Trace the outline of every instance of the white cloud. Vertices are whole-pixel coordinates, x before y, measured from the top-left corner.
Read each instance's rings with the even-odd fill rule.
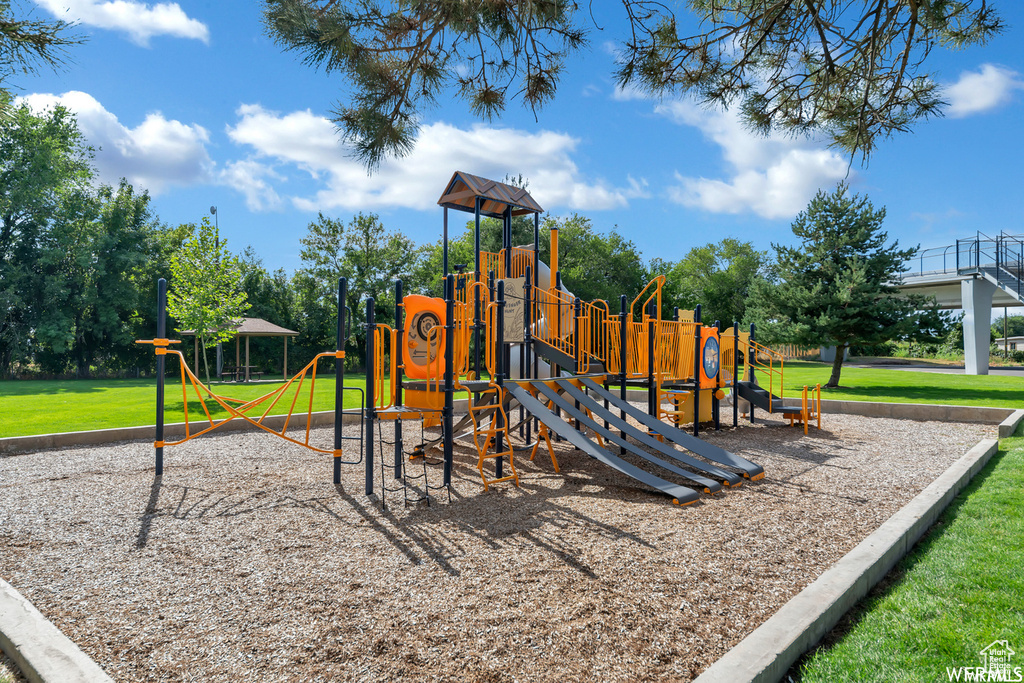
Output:
[[[153,36],[163,35],[202,40],[205,44],[209,39],[209,30],[205,24],[188,16],[176,2],[151,4],[129,0],[34,0],[58,18],[110,30],[126,32],[133,42],[146,47]]]
[[[415,148],[407,157],[384,161],[376,172],[369,176],[361,163],[350,155],[351,149],[340,141],[332,122],[307,110],[282,115],[255,105],[244,105],[238,109],[239,123],[226,131],[233,141],[253,149],[253,159],[269,159],[275,164],[294,165],[324,185],[313,197],[292,197],[294,205],[304,210],[348,209],[352,210],[391,207],[426,209],[435,207],[443,184],[455,169],[490,178],[503,178],[507,173],[521,174],[530,181],[530,192],[544,208],[565,207],[572,209],[608,209],[626,206],[631,198],[647,196],[646,181],[627,178],[626,187],[616,187],[602,180],[586,181],[571,157],[579,141],[569,135],[548,131],[529,133],[519,130],[475,125],[467,131],[441,122],[422,126]],[[244,183],[237,188],[246,192]]]
[[[146,188],[155,196],[173,185],[188,185],[211,180],[213,165],[205,146],[209,138],[208,132],[200,126],[167,119],[159,112],[149,113],[143,122],[134,128],[124,126],[91,95],[78,91],[71,91],[59,96],[51,94],[34,94],[21,98],[34,111],[39,112],[60,104],[75,114],[79,127],[87,142],[97,148],[95,162],[100,180],[105,183],[116,184],[122,176],[138,188]]]
[[[286,179],[266,165],[253,160],[242,160],[228,163],[223,171],[219,175],[221,182],[240,191],[245,196],[247,207],[253,211],[275,210],[281,208],[282,200],[268,180],[282,181]]]
[[[958,81],[944,88],[944,95],[949,103],[947,114],[954,118],[960,118],[990,110],[1010,101],[1014,90],[1024,89],[1024,80],[1020,79],[1017,72],[991,64],[983,64],[978,72],[963,71]]]
[[[668,193],[671,200],[680,204],[716,213],[740,213],[751,212],[768,219],[789,218],[801,211],[820,188],[833,185],[847,175],[848,162],[838,154],[821,148],[813,142],[775,136],[764,137],[747,130],[734,111],[708,110],[688,101],[675,101],[657,105],[655,111],[677,123],[698,128],[707,137],[721,147],[723,158],[730,168],[731,177],[726,180],[688,177],[675,173],[676,185],[669,188]],[[618,99],[637,99],[634,93],[619,92]]]

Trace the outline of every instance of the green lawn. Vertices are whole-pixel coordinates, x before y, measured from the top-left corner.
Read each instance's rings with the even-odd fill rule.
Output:
[[[0,437],[154,424],[155,380],[76,380],[64,381],[20,380],[0,382]],[[822,398],[892,402],[953,404],[1018,408],[1024,405],[1024,383],[1018,377],[972,376],[886,369],[865,369],[848,367],[843,370],[840,389],[823,391]],[[785,364],[785,397],[798,397],[803,385],[825,384],[830,373],[831,365],[811,362],[791,361]],[[234,397],[251,399],[280,386],[280,382],[252,384],[216,383],[217,390]],[[169,377],[165,418],[168,423],[184,421],[180,383]],[[318,379],[313,410],[330,410],[333,406],[333,374]],[[189,393],[190,419],[202,414],[201,407],[194,403],[195,393]],[[345,386],[363,386],[363,374],[348,374]],[[358,395],[349,391],[345,407],[356,407]],[[273,413],[288,412],[281,402]],[[767,379],[761,376],[760,381],[767,387]],[[226,414],[217,405],[218,415]]]
[[[72,380],[64,381],[30,380],[0,381],[0,437],[150,425],[155,423],[156,383],[154,379],[140,380]],[[213,390],[224,396],[249,400],[270,392],[282,385],[283,381],[244,384],[214,382]],[[165,398],[165,423],[184,422],[184,408],[180,378],[167,378]],[[331,374],[317,378],[314,395],[313,411],[321,411],[334,409],[335,377]],[[189,420],[205,419],[205,415],[196,395],[189,385]],[[296,381],[270,414],[286,414],[295,395]],[[305,411],[309,401],[308,378],[296,403],[296,413]],[[364,388],[364,375],[346,375],[345,386]],[[347,390],[344,407],[358,407],[361,394]],[[228,413],[213,401],[207,401],[212,415],[225,417]]]
[[[1024,407],[1024,381],[1019,377],[988,375],[979,376],[887,369],[843,367],[839,389],[822,390],[822,399],[961,405],[1016,408]],[[784,367],[784,394],[786,398],[799,397],[804,385],[826,384],[831,373],[831,364],[802,361],[786,361]],[[767,388],[767,378],[759,373],[759,382]]]
[[[1024,594],[1024,508],[1021,504],[1021,493],[1024,489],[1024,436],[1002,441],[999,453],[947,509],[933,529],[896,568],[843,622],[848,626],[836,642],[822,647],[803,663],[799,680],[805,683],[848,681],[948,681],[947,668],[982,666],[977,653],[996,640],[1008,640],[1011,648],[1024,653],[1024,610],[1020,599]],[[1013,666],[1022,666],[1023,654],[1012,660]],[[1020,680],[1016,674],[1005,680]]]

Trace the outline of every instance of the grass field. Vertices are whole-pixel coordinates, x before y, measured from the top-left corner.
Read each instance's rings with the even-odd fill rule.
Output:
[[[1024,382],[1019,377],[991,375],[973,376],[904,370],[843,367],[839,389],[822,390],[822,399],[962,405],[1015,408],[1024,407]],[[826,384],[831,373],[831,364],[803,361],[787,361],[784,366],[784,397],[798,397],[804,385]],[[759,382],[767,388],[767,378],[759,373]]]
[[[0,437],[154,424],[155,398],[155,380],[82,380],[54,381],[34,380],[0,381]],[[975,376],[883,369],[847,367],[843,369],[840,389],[823,390],[822,398],[870,401],[970,405],[1015,408],[1024,406],[1024,383],[1020,378],[991,375]],[[784,393],[785,397],[798,397],[803,385],[825,384],[832,368],[829,364],[790,360],[785,364]],[[215,383],[216,390],[233,397],[251,399],[273,390],[282,382],[261,382],[257,384]],[[169,378],[165,419],[168,423],[184,421],[180,384]],[[317,380],[313,410],[333,409],[334,382],[333,374]],[[364,387],[363,375],[347,375],[346,386]],[[191,392],[189,398],[191,418],[203,413]],[[346,408],[358,405],[358,393],[348,392]],[[274,414],[287,412],[283,398]],[[218,406],[210,404],[215,415],[227,414]],[[308,404],[308,384],[303,389]],[[767,387],[767,377],[759,380]]]
[[[1010,647],[1019,651],[1024,647],[1024,610],[1020,609],[1024,586],[1021,558],[1024,553],[1024,507],[1020,504],[1024,481],[1024,436],[1002,441],[999,453],[947,509],[933,529],[863,602],[844,618],[838,641],[824,646],[802,663],[799,680],[805,683],[852,681],[951,681],[946,669],[981,666],[979,652],[995,640],[1008,640]],[[1021,680],[1016,674],[1001,680]],[[1011,661],[1017,667],[1023,657]],[[976,678],[972,680],[998,680],[993,678]]]
[[[156,382],[152,379],[140,380],[70,380],[66,381],[24,380],[0,382],[0,437],[150,425],[155,423]],[[222,395],[247,400],[259,397],[280,387],[284,381],[252,383],[214,383],[212,389]],[[169,378],[166,385],[165,402],[165,423],[184,422],[184,402],[179,378]],[[313,399],[313,411],[331,410],[334,406],[335,379],[332,374],[317,379]],[[205,415],[196,395],[189,386],[189,420],[205,419]],[[270,414],[287,414],[297,386],[295,382]],[[296,402],[296,412],[305,412],[309,404],[309,383],[307,379]],[[346,391],[345,407],[357,407],[360,403],[359,392]],[[344,386],[364,388],[365,381],[362,376],[346,377]],[[206,400],[212,416],[227,417],[227,412],[213,401]]]

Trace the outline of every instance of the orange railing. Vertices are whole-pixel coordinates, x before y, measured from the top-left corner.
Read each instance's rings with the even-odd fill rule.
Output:
[[[397,331],[384,323],[377,323],[374,332],[374,349],[373,368],[375,392],[374,399],[374,407],[379,410],[392,407],[396,393],[397,373],[397,357],[402,352],[398,349],[397,340]],[[389,390],[386,396],[381,389],[385,386],[386,382]],[[388,340],[388,345],[385,349],[384,340]]]
[[[485,280],[492,271],[497,279],[524,277],[528,266],[536,270],[536,257],[533,248],[513,247],[511,253],[511,272],[506,274],[505,259],[506,251],[503,249],[497,253],[480,251],[481,266],[481,277]]]
[[[741,336],[741,346],[746,345],[747,349],[753,349],[753,363],[755,368],[767,376],[768,384],[767,388],[770,394],[781,397],[783,396],[783,373],[784,359],[782,355],[775,350],[748,339],[744,340]]]

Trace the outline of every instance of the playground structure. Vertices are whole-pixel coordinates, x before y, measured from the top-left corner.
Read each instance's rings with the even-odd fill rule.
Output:
[[[374,299],[366,300],[366,388],[361,400],[358,458],[346,460],[343,451],[342,394],[360,389],[344,386],[344,343],[353,322],[343,303],[348,282],[340,279],[336,350],[320,354],[281,387],[256,400],[238,401],[215,394],[190,372],[181,353],[169,348],[163,313],[167,285],[161,279],[157,337],[153,340],[158,360],[156,472],[162,474],[164,448],[207,433],[235,418],[240,420],[334,459],[334,483],[340,483],[340,465],[365,463],[365,493],[372,496],[378,469],[384,494],[388,471],[409,501],[410,480],[423,479],[415,500],[430,500],[430,490],[450,489],[456,439],[471,439],[477,456],[476,466],[485,489],[499,482],[519,482],[515,453],[529,451],[532,461],[543,444],[557,473],[559,466],[552,439],[563,439],[590,457],[685,505],[699,500],[699,491],[709,494],[765,476],[761,466],[699,439],[702,422],[720,429],[724,392],[731,392],[732,426],[739,424],[740,398],[746,402],[752,423],[755,409],[781,414],[806,428],[815,419],[820,429],[820,393],[805,393],[800,408],[783,405],[783,357],[755,341],[753,326],[747,331],[702,323],[700,305],[693,311],[676,311],[670,320],[662,316],[663,275],[653,280],[630,301],[624,294],[614,315],[606,301],[582,301],[563,287],[558,267],[558,230],[550,230],[550,267],[540,260],[539,206],[526,190],[456,171],[438,202],[444,208],[443,297],[403,296],[402,282],[396,283],[395,327],[376,322]],[[170,444],[163,441],[164,358],[169,354],[179,356],[187,414],[187,377],[197,398],[209,397],[228,411],[228,418],[214,421],[202,400],[209,426]],[[335,358],[334,449],[316,448],[309,443],[313,392],[319,360]],[[452,274],[448,262],[448,209],[473,212],[475,224],[474,271]],[[483,216],[501,221],[503,247],[496,254],[480,250],[480,229]],[[289,437],[287,431],[307,379],[309,396],[304,439]],[[512,217],[533,215],[533,246],[512,245]],[[295,391],[282,430],[270,429],[263,421],[291,389]],[[381,422],[394,422],[393,457],[385,457]],[[647,411],[640,410],[626,398],[629,388],[647,389]],[[427,456],[436,450],[433,463],[442,465],[441,484],[429,484]],[[420,439],[406,451],[405,423],[420,422]],[[467,414],[455,423],[454,394],[468,394]],[[640,467],[637,462],[665,471],[697,488],[671,481]],[[412,476],[410,466],[420,459],[423,474]],[[423,429],[440,427],[427,438]],[[768,382],[759,385],[755,370]],[[692,424],[692,435],[681,430]]]

